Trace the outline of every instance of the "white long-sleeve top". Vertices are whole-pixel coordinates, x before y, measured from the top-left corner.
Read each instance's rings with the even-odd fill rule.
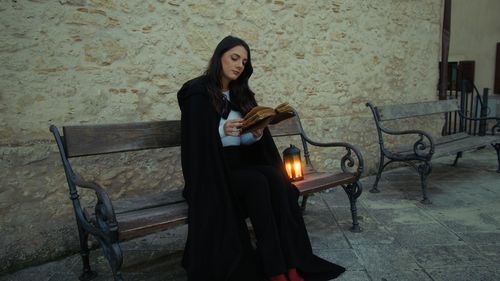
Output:
[[[255,138],[253,134],[250,132],[245,133],[239,136],[231,136],[225,135],[224,130],[224,125],[227,120],[237,119],[238,118],[243,118],[240,112],[233,110],[231,110],[227,118],[228,119],[221,118],[219,126],[219,133],[221,138],[222,144],[225,147],[230,146],[249,145],[254,143],[259,140],[260,140],[261,136],[259,138]],[[229,91],[224,91],[223,93],[229,102],[230,100]]]

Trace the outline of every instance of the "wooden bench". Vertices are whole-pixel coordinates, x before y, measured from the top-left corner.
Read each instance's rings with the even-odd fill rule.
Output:
[[[437,101],[377,107],[370,102],[366,104],[371,110],[373,114],[379,139],[380,153],[380,157],[377,175],[373,186],[370,192],[379,193],[378,185],[382,172],[387,165],[393,162],[404,162],[414,167],[420,176],[423,196],[422,203],[427,204],[431,203],[427,195],[427,178],[431,171],[431,160],[439,157],[451,155],[456,155],[454,166],[456,165],[463,152],[483,147],[490,144],[495,148],[497,152],[499,169],[496,171],[500,173],[500,136],[494,134],[500,130],[500,119],[495,117],[481,118],[475,118],[467,117],[464,112],[460,107],[458,100],[443,100]],[[441,113],[456,113],[457,118],[461,119],[460,125],[466,122],[479,122],[489,120],[495,120],[496,124],[491,128],[491,135],[485,135],[481,136],[474,133],[468,132],[462,127],[458,132],[448,135],[437,137],[432,136],[429,132],[422,130],[412,129],[400,131],[390,129],[385,125],[390,121],[428,115],[438,114]],[[392,148],[387,147],[384,140],[387,135],[398,136],[410,136],[414,137],[415,142],[403,144]],[[387,157],[388,161],[384,162]]]
[[[89,280],[95,277],[96,273],[90,269],[88,239],[91,234],[100,244],[112,270],[115,280],[123,280],[120,273],[123,257],[120,242],[125,240],[174,227],[187,222],[187,205],[181,195],[181,190],[113,201],[104,187],[95,182],[87,181],[73,170],[70,158],[140,150],[157,149],[181,146],[180,120],[174,121],[163,121],[121,124],[64,126],[62,136],[53,124],[49,129],[54,135],[62,160],[77,221],[83,265],[83,272],[79,280]],[[304,209],[309,195],[333,187],[342,186],[348,196],[352,217],[352,231],[357,232],[361,230],[358,223],[356,201],[363,191],[359,181],[363,168],[363,159],[358,148],[346,143],[319,143],[308,138],[303,130],[298,115],[270,128],[274,138],[289,136],[300,136],[306,163],[304,180],[295,183],[302,196],[302,208]],[[309,155],[308,144],[321,147],[337,147],[344,150],[338,171],[332,172],[318,172],[312,166]],[[89,211],[82,207],[79,196],[79,187],[94,190],[96,195],[95,211]]]

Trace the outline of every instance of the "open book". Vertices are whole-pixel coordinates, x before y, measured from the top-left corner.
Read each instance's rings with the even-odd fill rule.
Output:
[[[243,120],[242,133],[258,129],[261,129],[265,127],[269,124],[275,124],[292,117],[296,115],[295,114],[293,108],[287,103],[283,103],[274,108],[262,106],[257,106],[253,108],[244,116]]]

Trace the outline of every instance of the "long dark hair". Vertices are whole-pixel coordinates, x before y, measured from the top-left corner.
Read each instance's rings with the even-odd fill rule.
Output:
[[[229,87],[231,98],[231,103],[237,107],[243,114],[245,114],[256,105],[254,94],[249,87],[248,81],[253,72],[253,69],[251,61],[250,49],[247,43],[243,40],[239,38],[231,36],[227,36],[219,42],[210,60],[207,68],[204,74],[207,79],[207,90],[214,106],[220,115],[221,113],[223,99],[221,79],[222,75],[222,68],[221,59],[224,53],[237,46],[241,46],[246,49],[248,56],[247,61],[245,65],[244,70],[237,79],[230,82]]]

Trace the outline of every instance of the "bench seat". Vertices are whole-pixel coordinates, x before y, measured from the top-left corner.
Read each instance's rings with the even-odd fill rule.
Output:
[[[298,189],[301,195],[306,195],[324,190],[333,187],[348,184],[356,179],[356,175],[352,173],[342,173],[334,174],[322,172],[311,172],[309,173],[305,173],[304,180],[298,181],[293,183]]]
[[[186,223],[188,206],[182,196],[182,190],[175,190],[169,192],[117,200],[113,203],[119,230],[119,240],[122,241],[142,236],[162,230],[169,229]],[[322,172],[309,172],[305,174],[305,179],[294,183],[297,187],[301,196],[312,194],[330,188],[350,183],[355,179],[355,174],[351,173],[344,173],[334,174]],[[94,223],[96,222],[95,214],[86,208],[86,213],[93,213],[89,216]]]
[[[435,150],[432,156],[434,158],[438,158],[446,156],[453,156],[460,152],[473,150],[478,148],[478,147],[491,145],[493,143],[500,142],[500,136],[476,136],[470,135],[466,133],[458,133],[456,134],[444,136],[434,139]],[[413,155],[414,153],[412,146],[407,145],[405,146],[399,146],[393,150],[396,153],[406,155]]]

